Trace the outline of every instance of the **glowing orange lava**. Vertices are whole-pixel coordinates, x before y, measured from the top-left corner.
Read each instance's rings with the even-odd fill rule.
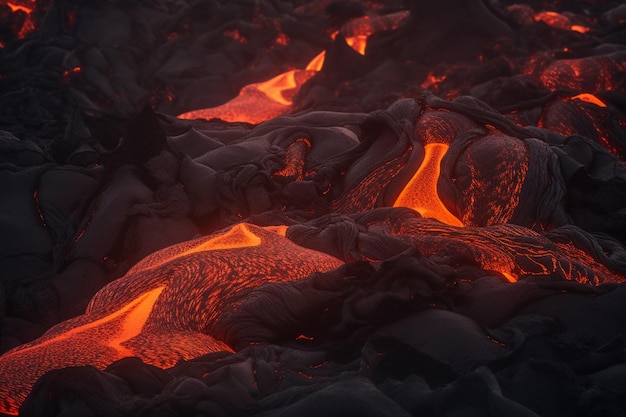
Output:
[[[21,39],[25,37],[27,34],[35,29],[35,25],[32,19],[31,14],[35,5],[35,0],[16,0],[12,2],[7,2],[0,0],[0,4],[3,4],[9,7],[13,13],[24,13],[27,15],[17,35],[17,37]],[[1,44],[0,47],[4,47]]]
[[[259,83],[249,84],[242,89],[237,97],[220,106],[187,112],[177,117],[184,119],[196,119],[201,118],[208,119],[217,118],[229,122],[244,122],[257,124],[269,119],[274,118],[286,113],[291,109],[292,101],[300,86],[316,74],[316,70],[292,70],[282,73],[267,81]]]
[[[552,62],[546,67],[542,71],[539,75],[538,80],[543,86],[555,91],[561,89],[570,89],[576,91],[595,91],[612,90],[616,89],[620,82],[620,75],[623,70],[622,66],[609,58],[604,56],[596,56],[577,59],[563,59]]]
[[[161,256],[149,256],[132,267],[127,274],[131,274],[141,271],[145,271],[162,265],[182,256],[190,255],[199,252],[214,250],[219,250],[240,248],[261,245],[261,240],[244,224],[237,224],[223,234],[219,234],[214,237],[196,244],[197,241],[182,243],[174,247],[169,248],[166,252],[161,253]]]
[[[208,119],[217,118],[229,122],[244,122],[256,124],[287,113],[292,109],[293,99],[302,85],[322,69],[325,57],[324,50],[310,61],[304,70],[298,69],[284,72],[266,81],[245,86],[235,98],[219,106],[187,112],[177,117],[184,119]],[[408,16],[408,12],[400,12],[374,18],[367,16],[352,21],[345,25],[341,31],[345,38],[347,44],[360,54],[364,55],[366,49],[368,36],[377,31],[394,28]],[[238,32],[227,32],[223,34],[241,42],[244,40]],[[334,39],[338,32],[330,36]]]
[[[216,325],[220,316],[232,306],[233,300],[241,292],[255,288],[265,283],[298,280],[311,274],[337,268],[342,262],[331,256],[299,246],[285,238],[286,226],[272,226],[265,228],[248,224],[238,224],[227,230],[158,251],[140,262],[123,277],[107,285],[94,296],[83,315],[54,326],[39,339],[16,348],[0,357],[0,413],[15,414],[36,380],[47,371],[72,366],[90,365],[103,369],[119,358],[135,356],[147,363],[164,368],[171,367],[182,359],[190,359],[210,352],[233,351],[226,343],[218,339]]]
[[[29,14],[32,12],[32,8],[24,6],[25,5],[18,5],[13,3],[7,2],[6,5],[10,7],[13,12],[20,11],[22,11],[28,14]]]
[[[570,30],[575,31],[581,33],[586,33],[590,31],[590,28],[585,26],[579,25],[572,25],[570,28]]]
[[[271,100],[285,106],[290,106],[294,103],[291,100],[284,97],[284,92],[290,90],[295,89],[298,85],[295,78],[295,71],[288,71],[277,76],[267,81],[257,85],[257,89],[262,92]]]
[[[460,192],[456,204],[460,215],[460,219],[465,225],[480,226],[509,223],[513,217],[520,202],[520,196],[525,183],[529,165],[530,156],[527,147],[524,142],[493,131],[479,141],[475,141],[467,147],[458,160],[461,165],[467,167],[467,172],[460,174],[463,179],[455,184]]]
[[[502,271],[498,271],[510,282],[516,282],[517,280],[510,272]]]
[[[368,35],[357,35],[355,36],[346,38],[346,43],[361,55],[365,55],[366,45],[367,47],[367,41]]]
[[[304,69],[318,72],[322,69],[325,59],[325,51],[320,52],[315,58],[312,59],[306,67],[307,68]]]
[[[344,38],[347,44],[353,49],[361,55],[365,55],[365,51],[367,44],[367,40],[368,36],[372,33],[370,28],[365,28],[363,33],[356,34],[352,36],[345,36]],[[334,41],[339,33],[339,31],[332,33],[331,37]]]
[[[424,81],[421,83],[421,87],[425,89],[431,89],[435,86],[441,82],[445,81],[446,77],[446,75],[445,74],[441,75],[434,75],[432,70],[431,70]]]
[[[537,13],[534,17],[535,21],[544,23],[552,27],[558,28],[558,29],[575,31],[581,33],[585,33],[589,32],[590,28],[585,26],[572,24],[571,19],[564,15],[556,12],[550,11],[544,11]]]
[[[594,104],[600,107],[607,107],[607,105],[597,97],[595,95],[587,93],[583,93],[572,97],[573,100],[576,99],[590,103]]]
[[[11,383],[7,380],[1,384],[0,392],[3,399],[0,403],[0,412],[17,415],[17,409],[38,377],[46,371],[59,367],[58,364],[66,360],[66,354],[83,356],[70,363],[74,365],[92,365],[104,368],[115,360],[135,354],[122,344],[140,334],[152,310],[164,287],[157,287],[139,296],[121,308],[99,318],[94,317],[92,321],[87,321],[80,317],[56,326],[34,343],[28,343],[9,352],[0,358],[0,375],[12,379]],[[29,366],[23,367],[26,362]]]
[[[255,124],[283,115],[292,109],[293,99],[302,85],[322,69],[325,57],[325,51],[322,51],[308,63],[304,70],[289,70],[263,82],[246,85],[235,98],[222,105],[215,107],[191,111],[177,116],[183,119],[196,119],[200,118],[207,119],[217,118],[229,122],[244,122]],[[346,37],[346,42],[360,54],[364,54],[368,35],[359,34],[354,36]]]
[[[448,145],[440,143],[432,143],[424,146],[425,155],[422,163],[413,176],[401,192],[395,201],[392,207],[408,207],[418,212],[425,218],[434,218],[444,223],[455,226],[463,226],[460,220],[447,209],[439,197],[437,189],[437,183],[439,178],[441,161],[445,155],[449,147]]]
[[[511,282],[528,277],[543,277],[552,279],[577,281],[582,284],[598,285],[602,283],[623,282],[623,277],[611,271],[591,256],[571,243],[556,243],[534,231],[517,225],[503,224],[486,227],[454,227],[429,219],[412,219],[399,226],[396,230],[390,230],[391,234],[412,243],[422,255],[445,254],[452,257],[458,256],[463,259],[461,263],[467,263],[469,257],[482,271],[492,271]]]

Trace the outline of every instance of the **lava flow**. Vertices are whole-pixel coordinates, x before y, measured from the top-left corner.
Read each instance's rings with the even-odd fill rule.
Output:
[[[244,87],[236,97],[223,105],[212,108],[191,111],[177,116],[183,119],[195,119],[202,118],[207,119],[218,118],[230,122],[245,122],[255,124],[281,115],[289,111],[293,103],[291,97],[295,96],[299,87],[314,75],[323,61],[322,55],[319,55],[311,61],[314,67],[310,70],[311,64],[305,70],[292,70],[282,73],[267,81],[259,83],[250,84]]]
[[[256,124],[284,114],[292,109],[293,102],[292,98],[296,95],[302,85],[322,69],[325,55],[324,50],[310,61],[304,70],[291,70],[280,74],[266,81],[247,85],[241,90],[237,96],[228,102],[216,107],[191,111],[177,116],[183,119],[196,119],[200,118],[207,119],[217,118],[230,122],[244,122]],[[353,40],[346,40],[350,44],[357,44],[357,49],[362,43],[356,43],[358,37]]]
[[[0,0],[0,234],[0,327],[0,415],[146,415],[173,410],[182,415],[467,415],[573,415],[598,415],[623,408],[626,281],[626,84],[625,7],[613,2],[454,0],[155,1],[151,2],[35,0]]]
[[[542,22],[550,26],[560,29],[565,30],[569,30],[581,33],[585,33],[589,32],[590,28],[582,25],[573,24],[570,19],[566,16],[562,14],[556,12],[550,11],[541,11],[543,12],[536,13],[534,17],[535,21]]]
[[[393,229],[391,233],[411,243],[424,255],[438,255],[445,254],[452,257],[469,258],[474,265],[485,271],[491,271],[504,277],[507,281],[512,282],[531,277],[555,280],[575,281],[584,284],[598,285],[606,283],[618,283],[623,281],[623,277],[609,269],[589,254],[572,243],[554,243],[548,238],[536,232],[520,226],[505,224],[487,227],[468,227],[460,228],[440,223],[431,219],[419,219],[405,222]]]
[[[323,68],[326,52],[322,51],[311,60],[304,69],[297,69],[284,72],[266,81],[247,85],[242,89],[236,97],[220,106],[186,112],[177,117],[184,119],[207,119],[217,118],[229,122],[244,122],[256,124],[287,113],[292,110],[293,99],[304,84]],[[368,36],[377,31],[388,29],[395,27],[409,14],[403,12],[375,18],[365,17],[351,21],[341,31],[345,36],[345,42],[353,49],[361,55],[365,55]],[[334,40],[339,32],[335,32],[330,36]]]
[[[122,357],[135,356],[148,363],[164,368],[171,367],[182,359],[190,359],[210,352],[233,351],[225,342],[216,338],[215,325],[217,320],[239,294],[265,283],[297,280],[316,272],[328,271],[342,265],[339,260],[331,256],[298,246],[284,237],[285,228],[281,227],[263,228],[246,224],[239,224],[225,231],[158,251],[137,264],[128,274],[106,286],[93,297],[84,315],[71,319],[52,328],[41,338],[12,350],[0,357],[0,373],[3,377],[0,383],[0,413],[15,414],[36,380],[47,371],[71,366],[90,365],[103,369]]]
[[[424,146],[425,155],[422,163],[404,189],[403,189],[393,205],[395,207],[409,207],[420,213],[424,218],[434,218],[444,223],[455,226],[463,226],[460,220],[449,211],[441,200],[437,190],[437,183],[439,179],[441,161],[445,155],[449,147],[448,145],[439,143],[432,143]]]
[[[32,11],[32,9],[33,8],[22,5],[21,5],[8,2],[5,4],[10,7],[13,12],[20,11],[27,13],[25,14],[30,14]]]
[[[24,38],[29,33],[35,30],[35,24],[31,15],[35,7],[35,0],[15,0],[11,2],[0,1],[0,9],[4,6],[9,7],[10,13],[16,15],[17,19],[18,25],[12,29],[16,30],[15,36],[19,39]],[[15,20],[13,16],[2,16],[8,20]]]

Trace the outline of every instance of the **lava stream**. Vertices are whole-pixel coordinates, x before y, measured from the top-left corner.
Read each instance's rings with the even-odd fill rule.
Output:
[[[38,378],[48,371],[73,366],[91,365],[103,369],[115,361],[124,357],[135,356],[147,363],[163,368],[171,367],[182,359],[191,359],[207,353],[232,350],[227,344],[216,337],[216,322],[240,293],[270,282],[282,282],[298,280],[316,272],[322,272],[337,268],[342,262],[331,256],[299,246],[284,237],[286,227],[275,226],[266,228],[245,224],[238,224],[225,231],[158,251],[140,262],[123,277],[107,285],[94,296],[83,315],[56,325],[37,340],[18,347],[0,357],[0,413],[15,414]]]
[[[425,153],[424,158],[420,166],[394,202],[393,207],[409,207],[420,213],[424,218],[434,218],[444,223],[454,226],[463,226],[460,220],[447,209],[439,196],[437,189],[437,184],[440,174],[440,169],[441,161],[445,155],[449,147],[448,145],[440,143],[432,143],[424,146]]]

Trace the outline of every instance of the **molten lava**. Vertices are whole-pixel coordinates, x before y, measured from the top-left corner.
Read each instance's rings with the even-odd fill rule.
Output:
[[[120,308],[105,315],[99,314],[88,319],[84,316],[69,321],[55,327],[35,343],[31,343],[9,352],[0,359],[1,374],[5,377],[0,390],[3,400],[0,404],[0,411],[9,414],[17,414],[17,409],[25,398],[28,391],[36,379],[48,370],[59,368],[61,363],[69,363],[77,365],[91,365],[103,368],[115,360],[135,355],[132,349],[125,347],[124,343],[138,336],[141,332],[155,304],[165,287],[157,287],[139,296]],[[30,363],[25,369],[22,363]]]
[[[66,260],[59,249],[68,241],[74,240],[67,251],[72,262],[93,263],[103,277],[113,276],[108,261],[105,267],[97,262],[103,258],[126,265],[136,240],[150,240],[143,233],[151,226],[166,235],[181,224],[188,227],[190,234],[180,233],[185,239],[203,229],[226,224],[237,214],[240,218],[251,212],[250,222],[273,225],[283,220],[292,226],[283,225],[262,227],[248,223],[240,223],[207,236],[161,249],[137,263],[123,276],[100,289],[92,298],[83,314],[52,327],[40,338],[13,349],[0,357],[0,413],[15,414],[38,379],[48,371],[74,366],[92,366],[102,370],[121,358],[136,357],[145,363],[165,369],[209,353],[222,352],[237,353],[227,358],[235,368],[237,361],[254,348],[285,349],[285,356],[294,354],[290,351],[298,343],[311,348],[316,361],[342,357],[340,370],[332,373],[329,382],[337,375],[353,373],[363,380],[370,376],[384,376],[388,390],[381,396],[389,402],[388,393],[396,390],[404,380],[431,387],[434,393],[464,393],[462,385],[453,386],[453,377],[436,388],[426,376],[407,373],[401,368],[398,374],[387,373],[386,365],[370,361],[371,357],[388,359],[388,352],[378,352],[377,344],[391,343],[392,338],[368,337],[375,327],[394,327],[386,322],[400,316],[410,322],[427,309],[439,314],[444,303],[451,310],[444,315],[468,324],[455,307],[464,305],[454,297],[465,298],[476,288],[494,283],[511,291],[502,305],[516,297],[533,299],[534,295],[516,291],[528,284],[541,293],[543,284],[556,282],[564,288],[574,288],[579,286],[559,281],[567,280],[582,284],[595,285],[624,283],[623,253],[615,249],[618,243],[591,233],[606,231],[577,223],[578,208],[566,206],[581,197],[581,205],[591,213],[601,212],[615,199],[615,208],[598,215],[598,223],[623,211],[622,194],[612,192],[626,189],[622,182],[624,174],[611,172],[613,160],[590,140],[619,154],[611,144],[618,127],[626,128],[622,110],[619,94],[623,93],[625,62],[622,52],[610,52],[613,47],[599,48],[589,56],[575,49],[595,48],[603,34],[595,20],[552,12],[531,12],[527,29],[536,29],[554,35],[555,39],[545,39],[547,49],[561,37],[577,39],[592,38],[581,34],[593,30],[598,39],[576,44],[559,45],[557,49],[543,50],[532,57],[516,57],[526,46],[535,48],[531,42],[519,45],[500,39],[492,47],[485,44],[477,63],[434,60],[431,64],[425,58],[438,48],[447,49],[452,43],[460,49],[474,42],[456,22],[467,23],[471,30],[483,23],[472,23],[467,19],[452,19],[453,27],[443,29],[441,37],[411,36],[419,20],[413,19],[421,10],[425,16],[431,7],[425,2],[413,2],[412,18],[402,31],[371,37],[368,49],[368,37],[377,32],[392,29],[409,16],[409,11],[376,17],[365,11],[332,35],[333,40],[337,35],[364,58],[349,51],[346,74],[331,75],[333,64],[341,69],[341,47],[324,68],[326,52],[322,51],[302,69],[292,68],[265,81],[246,85],[235,98],[220,106],[187,112],[178,117],[183,119],[216,118],[229,122],[260,123],[296,110],[304,110],[295,117],[283,117],[262,126],[230,126],[214,123],[174,121],[165,117],[142,120],[154,141],[139,141],[129,128],[120,147],[112,147],[110,160],[107,146],[96,149],[97,111],[85,112],[85,127],[77,118],[63,133],[64,143],[48,146],[64,159],[51,164],[46,149],[24,147],[10,135],[0,136],[1,156],[13,152],[24,160],[25,184],[36,184],[34,193],[26,195],[24,207],[34,206],[35,224],[31,227],[45,235],[58,235],[62,238],[37,252],[35,258],[49,258],[51,268]],[[98,80],[106,87],[133,77],[117,67],[117,58],[108,42],[76,42],[88,51],[83,56],[75,50],[44,54],[46,43],[34,37],[22,42],[26,45],[32,40],[44,51],[36,59],[53,62],[56,54],[64,56],[61,77],[64,87],[74,89],[84,81],[98,90]],[[491,357],[475,362],[482,368],[467,379],[461,367],[450,366],[435,356],[430,363],[450,374],[462,376],[463,383],[485,382],[492,392],[479,387],[489,401],[504,410],[507,405],[501,392],[507,393],[505,380],[518,378],[512,373],[504,379],[507,358],[514,358],[522,373],[533,374],[526,370],[523,355],[527,347],[523,340],[538,334],[532,327],[539,319],[531,317],[515,324],[528,327],[519,332],[523,337],[513,333],[507,344],[487,334],[488,339],[499,345],[498,352],[505,359],[497,361]],[[419,372],[429,353],[423,352],[422,333],[438,338],[439,327],[433,326],[434,332],[425,331],[421,326],[402,327],[402,337],[421,341],[414,346],[402,339],[390,348],[397,349],[402,360],[412,351],[419,352],[418,360],[407,363],[407,372]],[[353,114],[298,109],[298,95],[304,84],[323,71],[316,79],[324,89],[311,82],[306,101],[314,101],[316,97],[346,99]],[[306,28],[302,37],[293,27],[272,27],[279,32],[272,44],[279,54],[308,37],[316,40],[316,45],[326,42],[331,30],[312,33]],[[48,164],[58,168],[64,184],[73,183],[64,179],[82,178],[75,184],[85,184],[85,194],[100,195],[90,201],[85,196],[63,204],[65,193],[57,200],[58,183],[48,177]],[[254,45],[254,32],[243,30],[250,23],[239,21],[236,29],[223,30],[234,26],[211,27],[219,38],[238,48]],[[23,37],[32,16],[38,15],[34,0],[7,2],[0,2],[3,13],[25,23],[19,36]],[[104,170],[91,170],[91,159],[78,169],[67,169],[63,164],[76,155],[63,148],[84,141],[89,141],[74,153],[86,148],[107,164]],[[578,360],[579,350],[571,361],[562,361],[555,368],[561,373],[561,365],[571,362],[586,372],[583,379],[585,384],[600,374],[602,366]],[[110,232],[113,218],[119,220],[109,246],[105,245],[93,252],[88,248],[102,230]],[[267,329],[253,327],[261,321],[278,328],[291,319],[294,327],[288,331],[280,329],[269,337],[257,336]],[[330,2],[324,0],[317,2],[331,14],[333,7],[353,7],[365,2]],[[259,389],[255,365],[251,365],[255,395],[247,395],[257,401],[272,390]],[[602,363],[613,348],[619,353],[620,345],[610,344],[593,351]],[[75,282],[54,276],[50,285],[60,293]],[[195,101],[176,101],[172,91],[184,91],[175,87],[164,95],[171,104],[190,108]],[[444,104],[429,93],[419,90],[420,86],[447,96],[465,96]],[[309,316],[323,311],[321,325],[301,319],[304,313],[289,311],[303,308]],[[358,369],[349,368],[343,358],[353,354],[345,351],[360,351],[361,361],[351,359]],[[338,340],[351,342],[330,352],[314,352],[313,348],[325,349]],[[143,253],[172,241],[169,236],[151,246],[138,243]],[[302,360],[294,374],[312,380],[316,374],[303,372],[307,365]],[[78,214],[89,211],[89,202],[101,218],[97,222]],[[484,304],[484,315],[492,315],[494,303],[486,303],[479,292],[477,304]],[[611,284],[598,288],[584,288],[591,294],[609,293]],[[111,123],[111,130],[101,134],[119,139],[117,122]],[[173,76],[196,72],[183,70],[183,64],[172,69]],[[307,391],[289,393],[289,400],[312,392],[307,385]],[[271,348],[265,345],[241,350],[248,343],[272,343]],[[467,344],[448,338],[446,345],[461,344],[464,355]],[[420,42],[429,44],[424,53],[413,54],[412,50],[421,48]],[[224,57],[216,56],[209,61],[224,71],[219,62]],[[127,178],[116,172],[120,165],[129,171]],[[485,330],[482,323],[475,332],[484,340]],[[149,144],[151,149],[135,149],[134,143]],[[258,210],[245,209],[257,201],[263,202]],[[592,199],[595,188],[602,188],[602,196]],[[453,10],[444,10],[443,17],[456,17]],[[429,408],[430,404],[420,400],[412,405]],[[445,19],[433,19],[433,26],[446,24]],[[79,28],[86,33],[89,20],[84,20]],[[235,335],[246,324],[244,339]],[[207,35],[204,43],[213,48],[212,37]],[[361,337],[367,338],[367,346],[357,346]],[[123,97],[114,92],[110,98],[121,101]],[[396,102],[384,111],[385,100]],[[290,346],[277,346],[282,340],[289,340]],[[131,18],[133,28],[145,30]],[[368,90],[369,84],[376,84],[381,79],[385,82]],[[210,378],[219,379],[224,373],[213,373]],[[199,28],[189,28],[189,39]],[[35,169],[40,154],[43,167]],[[488,27],[482,24],[486,37],[490,38]],[[174,35],[166,38],[177,47]],[[325,101],[315,106],[317,110],[327,105]],[[155,70],[154,79],[165,79]],[[550,316],[541,326],[549,328]],[[65,224],[66,216],[77,224]],[[286,299],[284,307],[272,308]],[[143,86],[136,95],[144,98]],[[18,170],[11,168],[11,181]],[[152,81],[137,76],[149,86]],[[342,13],[360,11],[356,10],[340,9]],[[284,359],[274,355],[273,361],[278,362]],[[168,61],[162,58],[153,60],[157,63]],[[172,79],[172,87],[182,83]],[[501,20],[496,16],[484,22]],[[64,307],[73,303],[58,301]],[[595,133],[582,132],[580,126]],[[12,40],[17,33],[16,29],[11,31]],[[274,39],[276,32],[272,31],[269,39]],[[193,368],[199,361],[193,361],[189,366]],[[344,102],[340,100],[333,105],[341,106]],[[278,366],[267,374],[277,373]],[[477,1],[482,7],[489,2]],[[93,70],[102,66],[102,73]],[[593,389],[600,385],[593,380]],[[52,12],[46,19],[54,20]],[[316,382],[316,387],[328,387]],[[378,4],[386,9],[385,1]],[[365,110],[376,106],[376,111]],[[228,6],[219,12],[228,12]],[[510,24],[502,21],[504,28]],[[324,27],[334,27],[336,22]],[[524,67],[523,74],[516,73]],[[94,109],[101,107],[94,102]],[[267,300],[259,300],[268,294]],[[269,402],[280,403],[273,398]]]
[[[544,86],[554,91],[561,89],[569,89],[582,92],[587,91],[592,91],[614,90],[618,89],[622,80],[620,76],[623,70],[623,66],[604,56],[575,59],[565,59],[554,61],[547,66],[539,76],[539,82]]]
[[[409,207],[420,213],[424,218],[434,218],[444,223],[455,226],[463,226],[460,220],[448,210],[440,198],[437,189],[437,183],[439,179],[441,161],[445,155],[449,147],[448,145],[440,143],[431,143],[424,146],[425,156],[420,166],[395,201],[392,207]]]
[[[607,105],[597,97],[595,95],[587,93],[583,93],[572,97],[571,99],[573,100],[577,99],[586,102],[594,104],[599,107],[603,107],[603,108],[607,107]]]
[[[10,9],[12,13],[22,13],[26,15],[17,34],[17,38],[22,39],[29,33],[35,30],[35,24],[33,20],[32,13],[36,5],[34,0],[15,0],[11,2],[0,1],[0,5],[6,5]]]
[[[322,51],[308,63],[304,70],[291,70],[280,74],[264,82],[250,84],[244,87],[237,96],[228,102],[220,106],[192,111],[177,116],[183,119],[196,119],[201,118],[208,119],[217,118],[230,122],[242,122],[257,124],[284,114],[291,110],[293,103],[293,98],[298,92],[302,85],[322,69],[326,51]],[[365,52],[366,37],[361,36],[353,38],[346,38],[346,42],[356,50]]]
[[[193,119],[202,118],[207,119],[218,118],[230,122],[244,122],[256,124],[284,114],[291,109],[292,99],[303,84],[315,74],[315,70],[292,70],[282,73],[267,81],[248,85],[243,88],[237,97],[220,106],[187,112],[177,117],[184,119]],[[319,59],[314,59],[313,61],[319,62]]]
[[[302,85],[322,69],[325,57],[325,51],[322,51],[308,63],[304,70],[298,69],[284,72],[266,81],[247,85],[239,92],[238,96],[220,106],[187,112],[177,117],[184,119],[208,119],[217,118],[230,122],[244,122],[256,124],[287,113],[292,110],[293,98],[298,92]],[[394,28],[409,15],[406,11],[369,19],[368,15],[352,21],[341,30],[345,38],[346,43],[361,55],[365,55],[368,36],[378,31]],[[242,42],[243,40],[238,34],[229,32],[228,36]],[[330,36],[333,40],[339,32],[335,32]]]
[[[469,256],[478,268],[484,271],[491,271],[504,277],[508,282],[514,282],[520,279],[532,277],[541,277],[545,279],[574,281],[584,284],[598,285],[604,283],[622,283],[624,278],[610,270],[574,244],[569,242],[555,243],[545,236],[524,227],[508,224],[497,225],[488,227],[456,227],[440,223],[431,219],[417,219],[408,221],[391,230],[391,234],[412,243],[422,255],[441,255],[450,256],[454,264],[454,257],[460,257],[459,262],[466,263]]]
[[[331,270],[341,265],[341,261],[331,256],[298,246],[284,237],[286,227],[276,226],[266,228],[245,224],[239,224],[226,231],[158,251],[137,264],[123,277],[106,286],[93,297],[84,315],[67,321],[52,328],[40,338],[10,351],[0,358],[0,399],[0,413],[15,414],[36,380],[47,371],[72,366],[91,365],[102,369],[119,359],[130,356],[140,357],[144,362],[164,368],[171,367],[181,359],[190,359],[210,352],[233,351],[225,342],[217,339],[215,325],[221,314],[231,308],[231,304],[238,294],[265,283],[296,280],[317,272]]]
[[[538,13],[534,17],[535,21],[544,23],[550,26],[560,29],[565,30],[569,30],[581,33],[587,33],[591,28],[581,25],[573,24],[570,18],[562,14],[556,12],[550,11],[543,11]]]
[[[32,9],[33,8],[22,5],[15,4],[13,3],[7,2],[6,5],[10,7],[13,12],[20,11],[22,11],[28,14],[32,13]]]

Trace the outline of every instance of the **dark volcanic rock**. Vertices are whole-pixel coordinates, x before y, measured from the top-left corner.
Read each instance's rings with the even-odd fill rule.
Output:
[[[624,415],[626,386],[624,346],[626,254],[626,111],[624,7],[615,1],[594,2],[424,1],[256,1],[186,0],[147,2],[37,1],[30,16],[0,4],[0,353],[16,348],[0,358],[0,410],[13,412],[45,369],[20,411],[24,416],[221,415],[235,416],[370,415],[501,416]],[[278,94],[292,102],[282,116],[257,124],[211,120],[180,120],[175,115],[228,102],[244,87],[306,65],[325,49],[325,65],[300,88]],[[356,34],[369,37],[364,55],[348,46]],[[431,214],[430,194],[456,222]],[[408,185],[418,171],[427,176],[428,187]],[[393,208],[407,189],[417,203]],[[28,17],[39,26],[18,40]],[[109,337],[117,332],[130,337],[122,341]],[[432,149],[445,149],[439,161]]]

